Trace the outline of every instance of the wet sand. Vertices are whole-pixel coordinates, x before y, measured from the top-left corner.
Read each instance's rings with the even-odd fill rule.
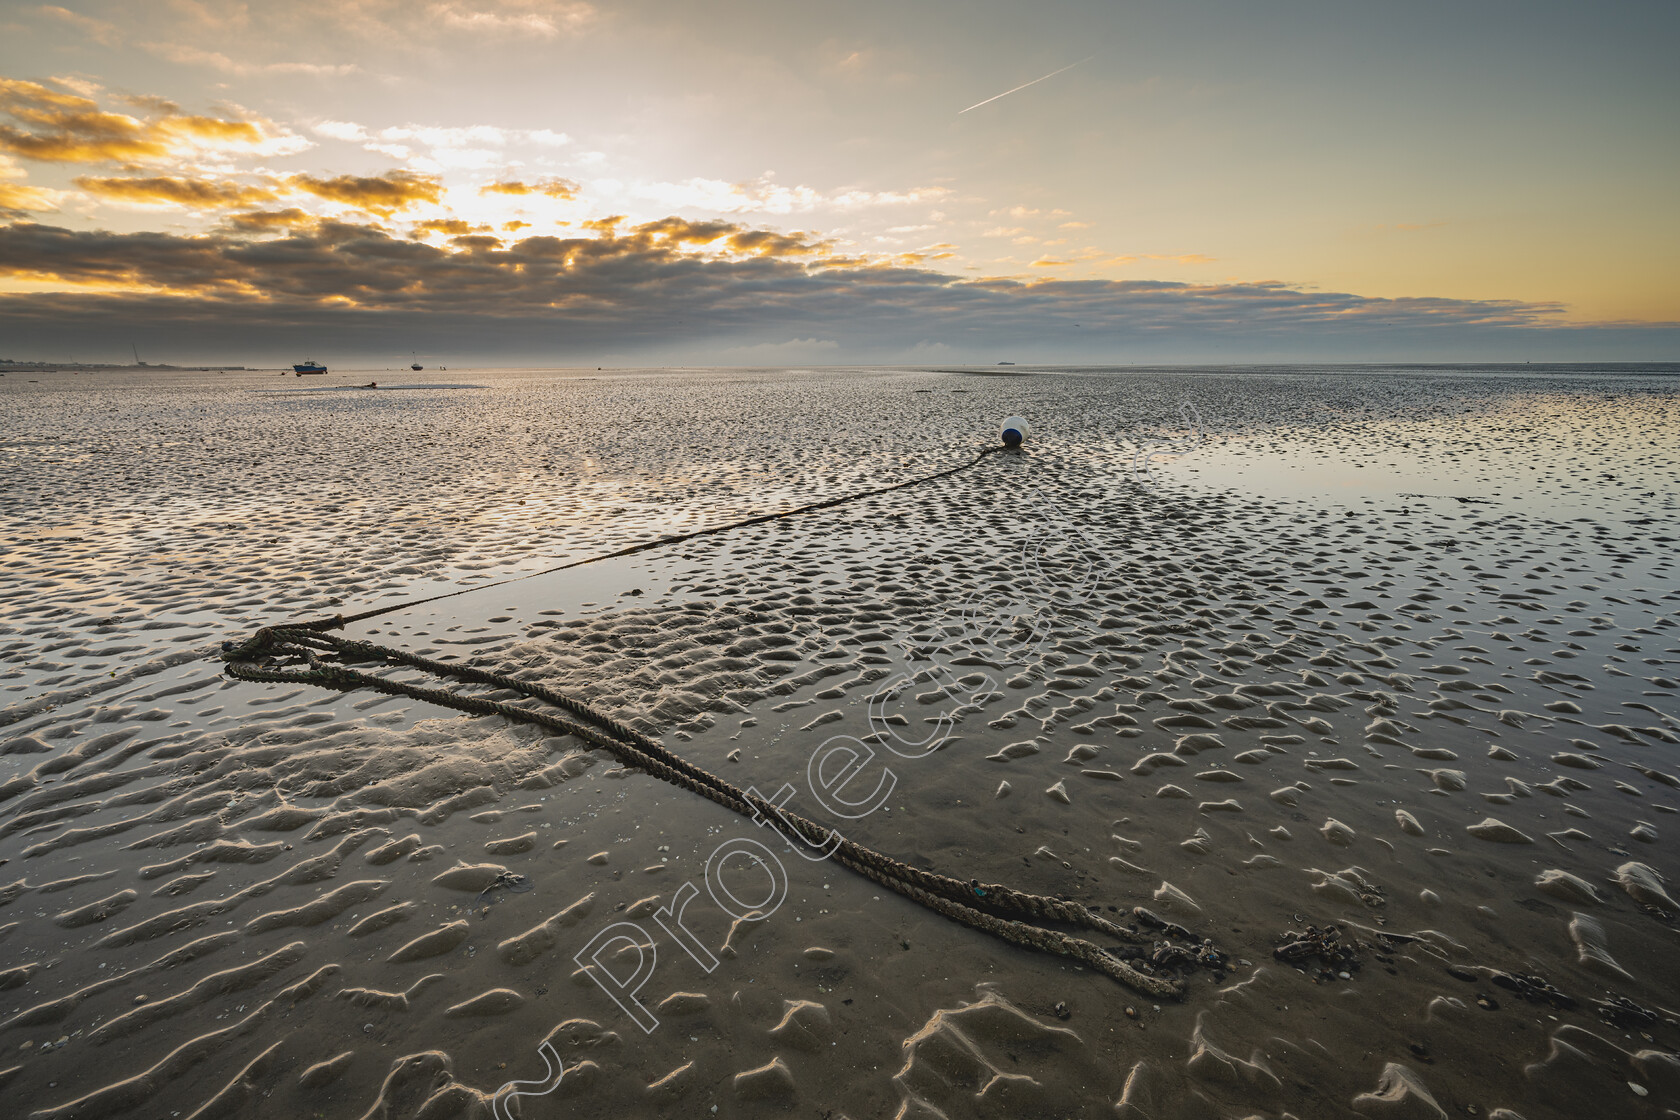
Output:
[[[556,1091],[502,1101],[525,1120],[549,1116],[1074,1117],[1659,1116],[1680,1114],[1680,862],[1673,853],[1680,803],[1679,379],[1493,368],[1450,371],[449,371],[429,390],[311,393],[258,374],[35,375],[6,379],[0,688],[0,1091],[11,1114],[45,1117],[486,1117],[499,1086],[545,1078],[545,1040],[567,1070]],[[722,842],[767,831],[564,735],[388,697],[225,679],[219,645],[269,622],[347,612],[516,577],[654,537],[932,473],[970,458],[1010,412],[1032,420],[1028,447],[919,488],[400,610],[350,628],[354,636],[554,683],[742,787],[797,789],[792,808],[913,865],[1180,922],[1230,956],[1229,970],[1189,969],[1184,1001],[1151,1000],[1067,959],[1016,949],[778,844],[787,897],[763,920],[736,921],[707,889],[706,863]],[[873,743],[869,698],[900,673],[914,684],[877,712],[912,741],[957,707],[928,674],[945,663],[964,685],[949,737],[927,758],[886,757],[897,780],[878,812],[836,818],[810,797],[810,757],[838,734]],[[954,647],[952,621],[963,603],[1007,593],[1038,606],[1041,627],[1013,661]],[[1131,478],[1135,446],[1179,442],[1184,399],[1208,420],[1209,441]],[[591,977],[658,954],[635,1020]],[[695,884],[683,921],[717,962],[707,972],[656,920]],[[583,967],[577,954],[617,921],[646,932]],[[765,882],[739,866],[725,874],[744,898]]]

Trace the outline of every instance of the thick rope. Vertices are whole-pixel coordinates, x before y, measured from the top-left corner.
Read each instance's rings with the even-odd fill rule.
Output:
[[[1007,449],[1000,445],[982,449],[973,460],[936,473],[899,483],[858,492],[685,533],[669,535],[612,552],[571,562],[519,577],[475,586],[421,599],[404,601],[349,616],[338,615],[331,618],[291,624],[295,627],[322,630],[331,629],[447,598],[518,582],[593,563],[623,557],[701,537],[824,509],[868,497],[887,493],[946,478],[973,467],[990,455]]]
[[[816,850],[833,847],[832,857],[849,869],[945,917],[1017,945],[1074,958],[1136,990],[1158,998],[1182,999],[1185,985],[1176,976],[1147,974],[1096,943],[1038,924],[1048,920],[1090,929],[1122,942],[1150,945],[1150,939],[1073,902],[999,885],[960,880],[917,868],[857,844],[791,811],[777,807],[674,754],[652,737],[547,686],[468,666],[442,662],[398,649],[323,633],[349,624],[446,598],[756,524],[760,524],[946,478],[974,466],[1003,447],[989,447],[967,463],[920,478],[651,541],[524,576],[370,610],[358,614],[262,628],[242,644],[224,643],[223,659],[229,676],[252,682],[313,684],[345,691],[366,688],[471,713],[537,724],[609,751],[626,766],[636,768],[761,823],[778,819]],[[404,665],[444,678],[503,689],[549,704],[575,718],[442,688],[428,688],[349,668],[344,662],[377,662]],[[1199,963],[1220,969],[1224,958],[1206,942],[1192,952],[1156,942],[1157,963]],[[1132,914],[1172,936],[1192,938],[1188,932],[1137,906]],[[275,662],[307,661],[308,669],[274,667]]]
[[[1158,998],[1183,998],[1183,984],[1176,977],[1145,974],[1096,943],[1037,924],[1046,920],[1084,927],[1124,942],[1147,945],[1150,939],[1075,903],[994,883],[966,882],[909,865],[847,839],[799,815],[744,790],[674,754],[650,737],[546,686],[471,667],[438,662],[405,651],[304,629],[278,627],[261,629],[250,640],[224,654],[229,676],[253,682],[314,684],[346,691],[368,688],[473,714],[496,715],[571,735],[613,754],[621,763],[698,794],[747,818],[769,822],[779,818],[817,851],[832,846],[834,858],[849,869],[948,918],[1015,944],[1074,958],[1136,990]],[[322,652],[353,661],[379,661],[406,665],[442,676],[503,689],[554,705],[578,719],[443,688],[428,688],[324,661]],[[271,668],[258,663],[286,657],[306,659],[308,669]]]

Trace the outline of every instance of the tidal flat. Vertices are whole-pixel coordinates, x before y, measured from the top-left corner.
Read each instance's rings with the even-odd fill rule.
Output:
[[[359,391],[378,375],[335,374],[321,387],[268,373],[44,373],[0,379],[0,1096],[9,1115],[36,1117],[723,1117],[932,1118],[1657,1117],[1680,1115],[1680,578],[1680,367],[1496,367],[1142,369],[460,370]],[[1148,997],[1070,959],[1023,949],[954,922],[567,734],[377,693],[229,679],[221,653],[265,625],[389,607],[345,633],[436,659],[506,672],[572,694],[741,788],[794,789],[790,808],[915,867],[1063,898],[1153,934],[1169,922],[1217,948],[1216,967],[1123,951],[1183,985],[1182,1000]],[[1031,422],[1027,444],[923,485],[562,571],[552,569],[650,540],[934,474],[973,460],[1011,413]],[[890,768],[886,795],[839,815],[813,793],[813,756],[840,738],[879,749],[846,792],[854,807]],[[784,875],[706,865],[735,836],[772,846]],[[695,885],[683,922],[707,953],[687,952],[656,917]],[[785,897],[742,919],[708,887],[726,874],[738,896]],[[577,956],[615,922],[641,930],[590,961]],[[653,959],[628,1011],[607,989]],[[986,643],[963,642],[964,624],[999,618]]]

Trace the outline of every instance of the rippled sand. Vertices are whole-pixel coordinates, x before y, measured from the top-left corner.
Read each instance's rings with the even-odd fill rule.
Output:
[[[485,1117],[499,1085],[544,1078],[546,1039],[567,1070],[555,1093],[512,1098],[518,1116],[1107,1117],[1659,1117],[1680,1111],[1680,859],[1680,580],[1675,579],[1680,381],[1668,375],[1488,369],[1448,371],[451,371],[448,388],[315,392],[269,374],[7,376],[0,498],[0,1089],[8,1113],[45,1117]],[[740,786],[799,789],[792,807],[908,863],[1126,911],[1140,904],[1211,939],[1236,962],[1230,973],[1189,972],[1187,999],[1157,1004],[1066,960],[1022,951],[940,918],[834,865],[783,853],[789,896],[766,921],[735,922],[701,891],[684,920],[719,962],[704,972],[653,920],[726,838],[769,834],[721,808],[537,728],[379,696],[226,680],[217,651],[262,624],[404,601],[527,575],[352,626],[353,635],[546,680],[616,715]],[[834,734],[868,738],[867,698],[898,672],[917,678],[888,717],[913,737],[950,707],[900,641],[936,642],[960,603],[1002,588],[1048,603],[1043,644],[1020,663],[958,658],[976,700],[933,756],[891,762],[898,781],[883,811],[838,821],[804,793],[811,754]],[[1027,448],[926,486],[557,574],[530,574],[660,535],[915,477],[966,461],[1013,411],[1035,426]],[[641,1002],[659,1026],[645,1034],[573,958],[616,921],[639,922],[659,952]],[[1181,400],[1208,418],[1209,442],[1131,478],[1134,448],[1179,442]]]

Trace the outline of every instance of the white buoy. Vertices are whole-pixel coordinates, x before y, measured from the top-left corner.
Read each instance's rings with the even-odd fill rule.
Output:
[[[1005,447],[1016,448],[1022,445],[1029,432],[1029,425],[1024,418],[1017,416],[1011,416],[1003,420],[1000,429],[1000,438]]]

